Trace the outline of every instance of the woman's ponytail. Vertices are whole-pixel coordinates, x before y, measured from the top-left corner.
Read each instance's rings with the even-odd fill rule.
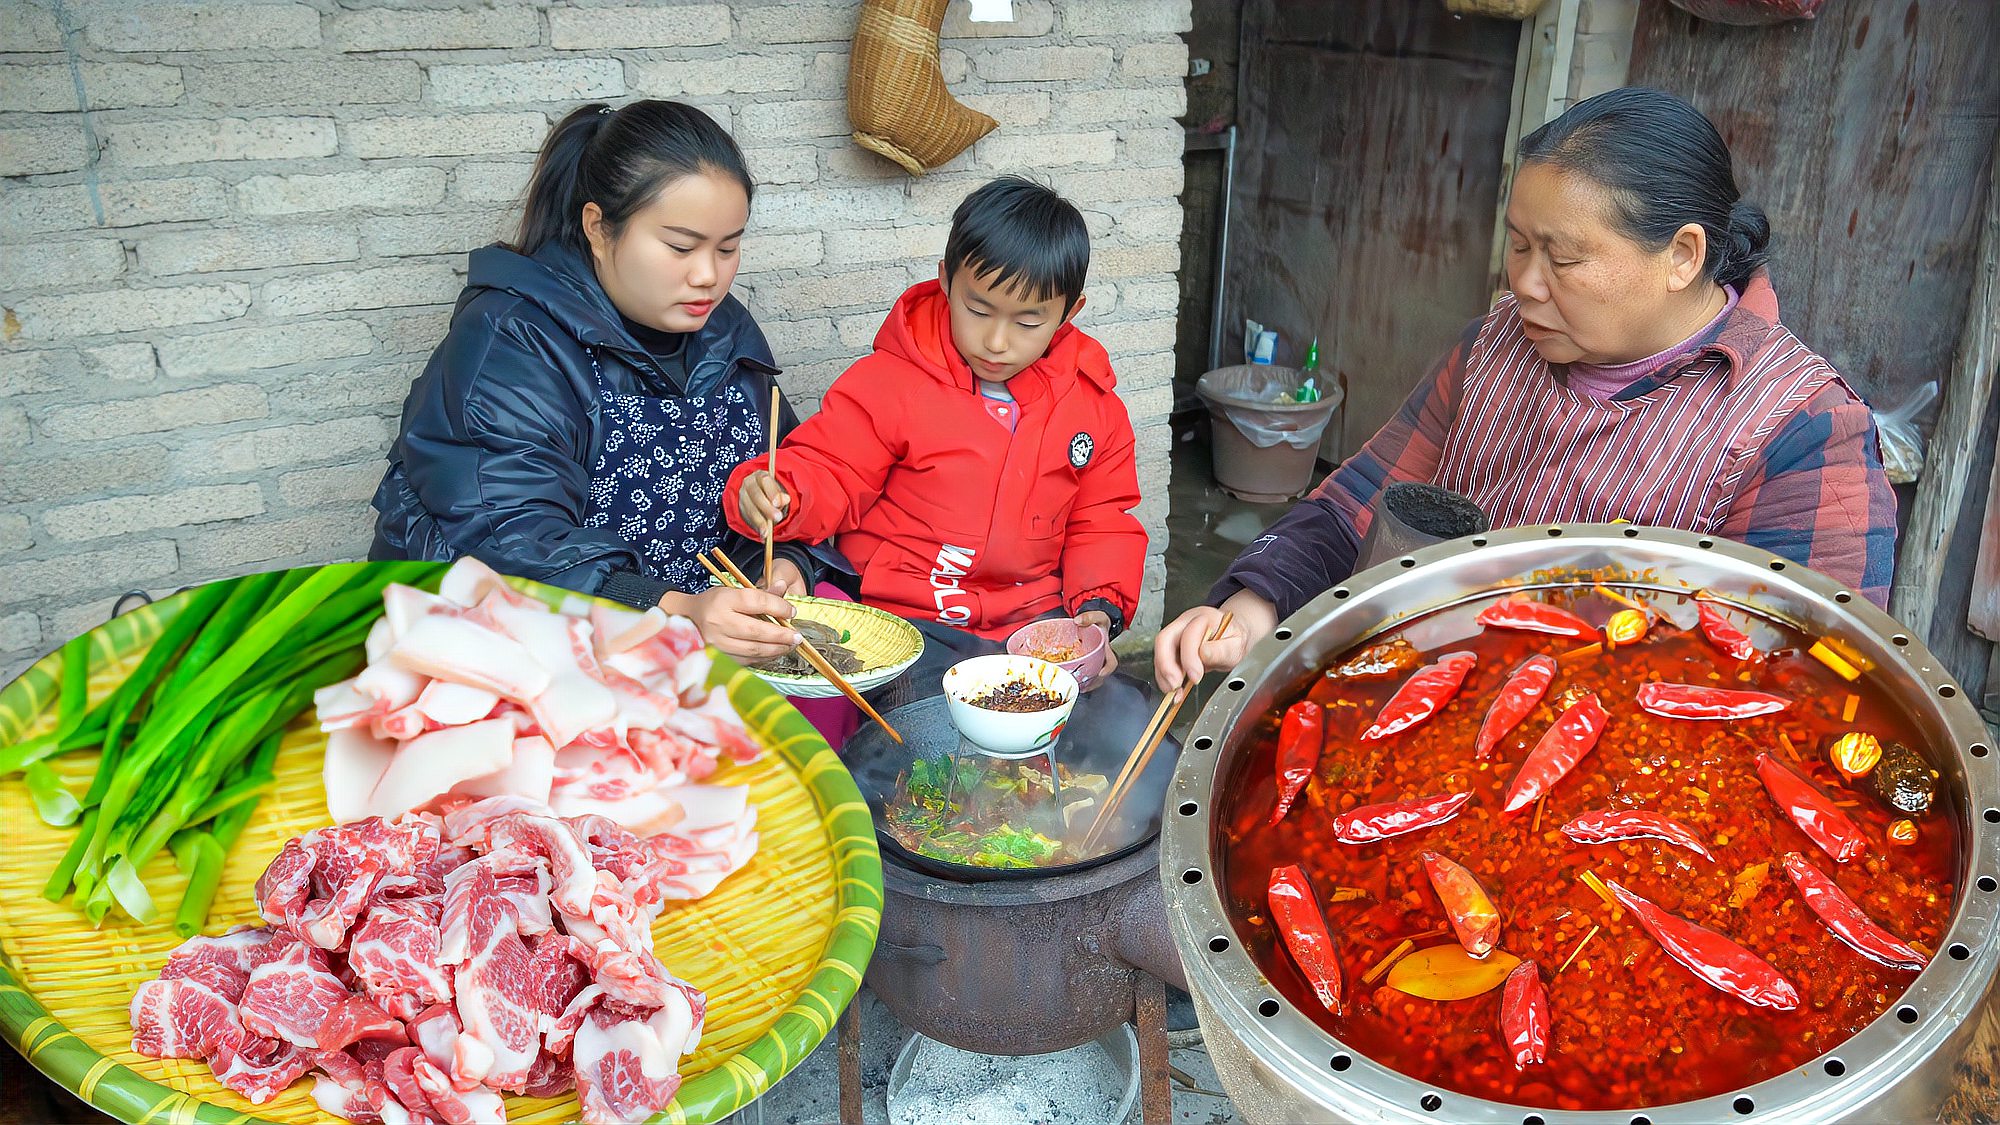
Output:
[[[581,223],[581,209],[586,200],[581,188],[586,151],[612,115],[609,105],[594,102],[570,112],[550,131],[539,153],[528,185],[523,213],[514,250],[529,256],[551,241],[563,244],[580,253],[588,250]]]
[[[615,110],[602,103],[587,104],[569,113],[551,130],[540,151],[531,176],[514,251],[530,256],[553,241],[587,257],[590,245],[581,224],[584,204],[597,203],[609,231],[615,235],[627,220],[675,180],[688,175],[714,171],[737,181],[749,199],[754,186],[740,149],[722,127],[699,109],[673,101],[641,100]]]
[[[1739,199],[1731,206],[1726,234],[1711,255],[1719,255],[1712,266],[1712,275],[1718,283],[1741,290],[1755,271],[1767,262],[1770,227],[1766,214],[1756,205]]]

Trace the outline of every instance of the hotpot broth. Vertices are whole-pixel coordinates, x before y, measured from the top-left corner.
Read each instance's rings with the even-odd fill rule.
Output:
[[[1723,656],[1696,631],[1693,604],[1647,592],[1641,596],[1687,632],[1661,620],[1641,642],[1561,665],[1548,694],[1484,763],[1474,757],[1474,737],[1501,684],[1531,654],[1562,655],[1597,641],[1478,627],[1473,618],[1501,594],[1407,622],[1331,659],[1319,675],[1280,696],[1249,742],[1219,810],[1225,907],[1257,965],[1294,1005],[1351,1048],[1423,1082],[1497,1101],[1564,1110],[1631,1109],[1719,1095],[1783,1073],[1829,1051],[1890,1008],[1917,974],[1873,963],[1837,939],[1801,900],[1781,863],[1794,850],[1827,874],[1875,920],[1931,955],[1951,918],[1960,845],[1948,789],[1940,793],[1912,845],[1890,844],[1888,826],[1904,816],[1843,781],[1827,760],[1826,745],[1849,729],[1903,742],[1936,761],[1897,708],[1864,677],[1852,684],[1805,652],[1815,638],[1730,610],[1769,660],[1743,663]],[[1540,964],[1554,1020],[1547,1063],[1517,1069],[1499,1027],[1500,988],[1459,1002],[1422,1000],[1362,976],[1408,937],[1419,949],[1456,942],[1419,857],[1429,849],[1469,867],[1497,905],[1503,922],[1497,948]],[[1753,1007],[1702,982],[1670,957],[1628,913],[1611,908],[1578,877],[1586,868],[1750,949],[1793,982],[1803,1001],[1792,1013]],[[1479,658],[1458,694],[1427,723],[1377,742],[1357,740],[1409,673],[1358,681],[1325,675],[1365,649],[1401,635],[1422,651],[1422,664],[1461,649]],[[1272,928],[1265,891],[1273,867],[1302,864],[1334,934],[1345,985],[1345,1009],[1337,1018],[1320,1004]],[[1572,685],[1592,689],[1611,716],[1595,748],[1551,792],[1541,810],[1503,816],[1501,800],[1521,761],[1559,714],[1558,699]],[[1862,828],[1869,846],[1863,857],[1838,865],[1792,824],[1759,781],[1754,759],[1766,750],[1813,778]],[[1639,685],[1654,680],[1773,692],[1793,700],[1786,712],[1730,722],[1677,721],[1644,713],[1633,700]],[[1465,790],[1474,798],[1454,821],[1369,845],[1341,844],[1330,833],[1329,815],[1365,805]],[[1302,696],[1325,707],[1325,750],[1306,790],[1276,828],[1266,825],[1276,800],[1275,754],[1279,715]],[[1654,840],[1574,845],[1559,830],[1572,816],[1598,809],[1644,809],[1694,828],[1717,861]],[[1584,587],[1534,592],[1600,626],[1622,605]],[[1730,903],[1755,863],[1770,865],[1760,886],[1737,908]],[[1841,718],[1850,693],[1859,699],[1852,721]],[[1594,924],[1602,928],[1560,974]]]

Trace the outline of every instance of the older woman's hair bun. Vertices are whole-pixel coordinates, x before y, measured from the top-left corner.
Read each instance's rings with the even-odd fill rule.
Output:
[[[1700,223],[1706,233],[1705,273],[1717,283],[1741,288],[1768,259],[1769,222],[1761,209],[1740,197],[1728,148],[1712,122],[1689,102],[1667,91],[1648,87],[1625,87],[1584,100],[1524,138],[1519,145],[1519,165],[1545,164],[1588,177],[1611,194],[1617,222],[1627,236],[1651,249],[1662,249],[1686,223]]]

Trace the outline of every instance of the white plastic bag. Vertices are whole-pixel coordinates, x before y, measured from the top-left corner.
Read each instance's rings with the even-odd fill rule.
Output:
[[[1873,416],[1878,432],[1886,475],[1892,484],[1906,484],[1916,481],[1922,472],[1925,454],[1922,435],[1914,421],[1940,393],[1937,381],[1930,381],[1919,387],[1902,403],[1887,412],[1874,412]]]
[[[1304,403],[1293,402],[1301,374],[1294,368],[1269,365],[1242,365],[1216,369],[1202,376],[1196,387],[1211,411],[1228,419],[1255,447],[1268,449],[1283,443],[1302,450],[1317,445],[1341,397],[1334,387],[1319,401]]]

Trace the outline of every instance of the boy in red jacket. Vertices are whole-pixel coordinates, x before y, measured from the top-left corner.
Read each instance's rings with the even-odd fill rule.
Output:
[[[1130,511],[1139,501],[1132,428],[1103,346],[1070,323],[1080,308],[1089,254],[1087,229],[1077,209],[1045,186],[1006,176],[974,191],[955,212],[937,282],[920,283],[900,297],[877,334],[873,350],[834,382],[816,414],[783,439],[775,478],[765,456],[740,465],[729,479],[722,505],[731,525],[755,538],[773,518],[779,540],[834,541],[861,574],[861,600],[917,622],[929,638],[961,653],[993,649],[953,637],[954,629],[994,643],[1034,618],[1067,615],[1118,634],[1136,613],[1148,536]]]

